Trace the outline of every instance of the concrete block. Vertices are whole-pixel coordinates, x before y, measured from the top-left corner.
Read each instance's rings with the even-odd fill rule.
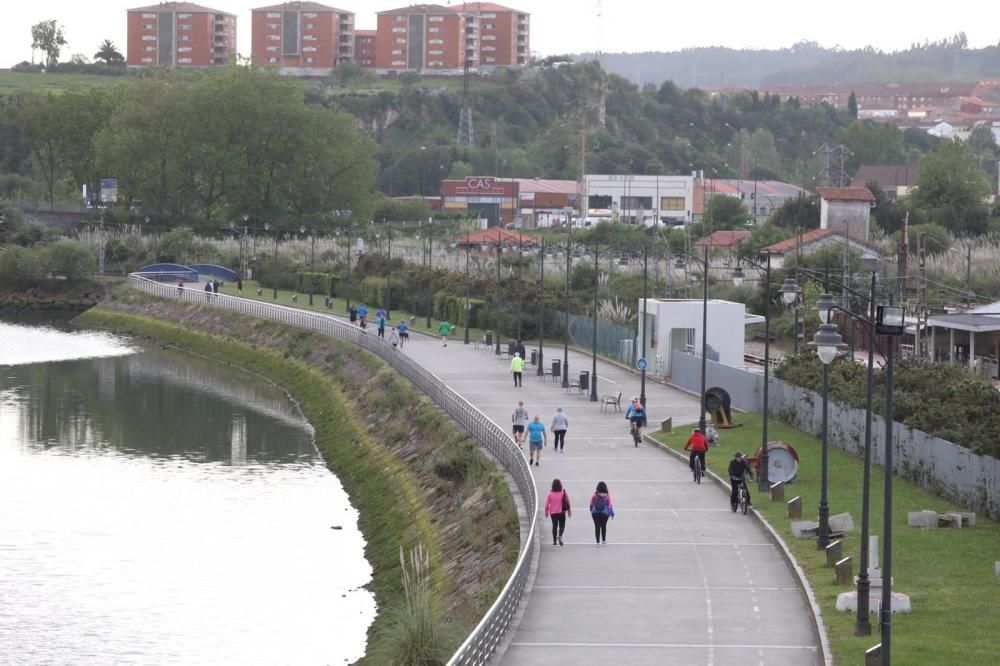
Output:
[[[787,518],[802,518],[802,499],[800,495],[787,502]]]
[[[945,514],[939,514],[937,518],[938,520],[938,527],[943,527],[960,529],[962,524],[962,519],[960,515],[956,515],[953,513],[949,513]]]
[[[854,527],[853,519],[849,513],[841,513],[829,517],[829,525],[831,533],[846,533],[852,531]]]
[[[771,501],[784,501],[785,496],[784,489],[784,482],[780,481],[770,485]]]
[[[835,576],[835,584],[840,585],[849,585],[853,582],[852,561],[852,557],[845,557],[838,561],[834,564]]]
[[[908,525],[912,527],[927,528],[938,528],[938,517],[937,512],[926,510],[915,512],[908,512]]]
[[[963,527],[975,527],[976,523],[976,512],[960,512],[963,517]]]
[[[995,574],[998,579],[1000,579],[1000,561],[996,561],[995,564]]]
[[[837,562],[843,558],[843,542],[840,540],[835,540],[826,546],[826,565],[831,567],[836,565]]]
[[[672,432],[672,417],[669,417],[661,421],[661,432],[668,433]]]
[[[880,643],[868,649],[865,653],[865,657],[864,666],[880,666],[881,662],[881,643]]]
[[[790,523],[794,538],[813,538],[817,536],[819,525],[817,522],[811,521],[799,521]]]

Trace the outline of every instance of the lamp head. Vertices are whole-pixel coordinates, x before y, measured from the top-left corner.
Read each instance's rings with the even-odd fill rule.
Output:
[[[832,316],[832,310],[836,308],[836,303],[832,295],[833,294],[826,293],[821,294],[817,302],[817,307],[819,318],[822,324],[829,324]]]
[[[836,325],[829,323],[823,323],[815,335],[813,341],[807,344],[816,348],[817,354],[824,365],[829,365],[834,359],[840,351],[846,347],[837,331]]]
[[[783,283],[780,290],[782,295],[782,300],[786,305],[790,305],[796,301],[800,292],[800,288],[793,278],[787,278]]]

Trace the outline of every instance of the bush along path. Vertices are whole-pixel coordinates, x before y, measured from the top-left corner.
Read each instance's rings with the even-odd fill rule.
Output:
[[[518,551],[519,527],[513,499],[500,471],[478,449],[477,445],[421,394],[371,354],[332,338],[195,304],[162,300],[123,288],[77,320],[84,325],[110,329],[251,370],[284,388],[296,400],[315,431],[316,443],[331,470],[338,476],[360,514],[359,523],[366,540],[366,557],[373,567],[373,588],[380,611],[369,632],[367,663],[410,663],[412,655],[387,653],[385,649],[411,644],[398,635],[419,632],[423,627],[405,626],[414,619],[405,613],[400,549],[408,553],[423,543],[428,563],[436,659],[447,658],[476,624],[508,578]]]
[[[920,529],[907,526],[907,512],[929,509],[941,512],[964,510],[898,477],[894,482],[893,527],[893,567],[894,589],[911,596],[913,614],[892,616],[893,656],[899,664],[996,663],[995,629],[1000,625],[1000,582],[994,574],[994,561],[1000,561],[1000,524],[980,517],[975,527],[963,529]],[[852,586],[834,585],[834,570],[825,564],[825,553],[816,549],[815,539],[794,539],[784,502],[774,502],[757,492],[755,483],[751,484],[754,506],[783,538],[807,576],[820,606],[836,664],[862,664],[865,650],[879,642],[878,616],[872,614],[873,634],[867,637],[854,637],[855,614],[838,612],[835,607],[837,593],[850,591]],[[829,452],[829,503],[831,514],[850,512],[857,527],[844,538],[844,555],[853,557],[855,576],[860,556],[860,530],[862,499],[862,462],[831,445]],[[803,497],[803,519],[816,519],[820,493],[820,440],[772,419],[769,424],[769,437],[791,444],[801,458],[796,482],[786,485],[785,498]],[[720,431],[720,446],[709,449],[708,464],[711,470],[727,479],[727,466],[736,450],[752,454],[761,442],[761,420],[759,414],[739,414],[736,419],[744,427]],[[882,469],[872,466],[870,532],[876,536],[882,533]],[[657,439],[673,449],[682,450],[687,430],[682,428],[671,434],[657,433]]]

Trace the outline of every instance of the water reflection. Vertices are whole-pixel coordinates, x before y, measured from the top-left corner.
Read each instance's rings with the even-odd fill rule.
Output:
[[[0,366],[0,664],[53,663],[93,664],[172,663],[321,664],[350,662],[364,655],[365,633],[375,613],[372,596],[361,587],[371,580],[354,509],[315,451],[310,428],[284,394],[258,378],[182,354],[158,349],[126,356]]]

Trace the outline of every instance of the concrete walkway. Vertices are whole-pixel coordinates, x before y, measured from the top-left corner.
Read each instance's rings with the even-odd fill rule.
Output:
[[[537,573],[521,622],[501,660],[510,665],[589,663],[747,665],[822,664],[809,609],[785,560],[754,519],[730,512],[727,493],[713,483],[694,484],[685,463],[649,444],[633,445],[623,413],[606,412],[575,389],[569,393],[550,378],[536,377],[533,368],[526,369],[522,388],[514,389],[508,360],[454,339],[444,348],[438,339],[413,335],[403,352],[418,360],[503,427],[508,427],[518,399],[548,426],[555,408],[562,405],[570,420],[564,453],[554,453],[550,442],[534,472],[540,496],[544,498],[554,477],[561,479],[571,499],[574,514],[568,521],[563,547],[551,545],[551,524],[540,512],[538,533],[542,544]],[[674,424],[697,422],[699,404],[694,396],[650,382],[647,386],[650,425],[672,415]],[[608,484],[617,516],[608,525],[608,545],[597,549],[588,504],[598,480]],[[639,394],[638,376],[599,360],[598,394],[624,391],[623,410],[630,396]],[[592,366],[589,356],[570,352],[573,375]],[[546,348],[546,358],[555,358],[556,350]]]

